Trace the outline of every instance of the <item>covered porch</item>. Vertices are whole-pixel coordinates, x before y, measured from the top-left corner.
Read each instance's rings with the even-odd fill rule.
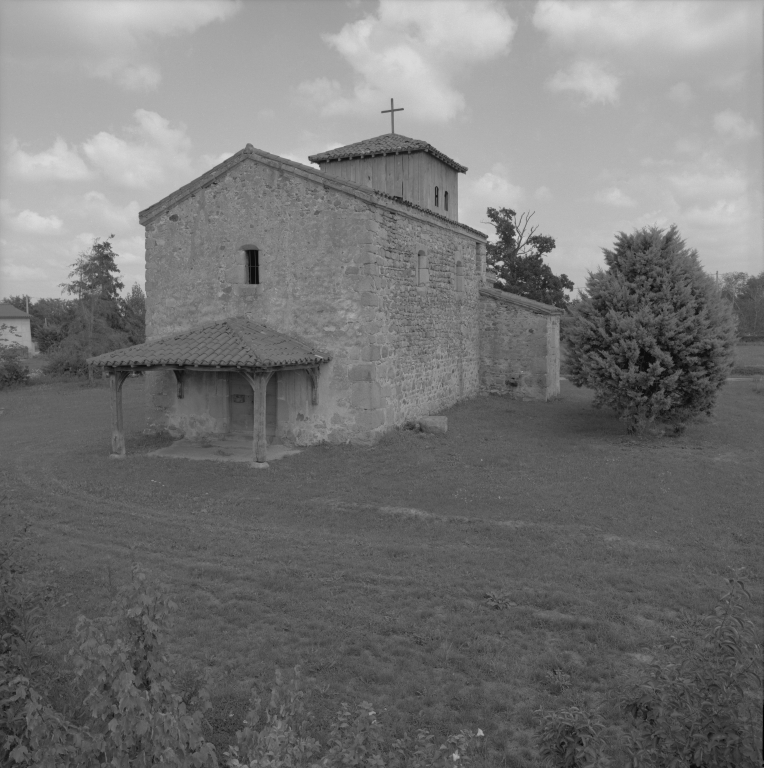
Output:
[[[122,387],[127,376],[136,371],[171,371],[174,375],[174,408],[200,424],[210,426],[218,440],[230,432],[237,438],[236,450],[219,449],[224,453],[239,457],[241,439],[248,435],[251,442],[250,460],[253,467],[267,468],[269,436],[273,441],[277,420],[275,393],[276,376],[286,386],[299,371],[305,384],[303,396],[313,405],[318,405],[318,381],[320,364],[329,360],[327,353],[319,353],[306,341],[271,329],[241,316],[199,326],[188,331],[101,355],[88,361],[91,365],[103,367],[110,377],[112,413],[111,457],[120,458],[126,456],[122,414]],[[216,398],[199,389],[205,381],[208,390],[212,381]],[[184,403],[189,392],[193,395],[193,402]]]

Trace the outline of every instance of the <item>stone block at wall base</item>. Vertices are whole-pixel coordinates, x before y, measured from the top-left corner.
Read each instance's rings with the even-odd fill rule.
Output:
[[[384,412],[381,408],[374,410],[364,410],[357,413],[356,418],[356,425],[363,430],[368,431],[378,428],[384,424]]]
[[[444,416],[430,416],[426,417],[423,417],[418,420],[418,423],[422,432],[433,434],[446,434],[448,427],[448,419]]]

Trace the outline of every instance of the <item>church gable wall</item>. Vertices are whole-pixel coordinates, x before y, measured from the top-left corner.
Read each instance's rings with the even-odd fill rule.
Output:
[[[367,432],[372,421],[361,404],[348,373],[349,366],[368,360],[368,335],[380,325],[378,299],[370,297],[369,287],[359,280],[369,258],[373,219],[369,202],[326,187],[317,179],[283,170],[278,164],[246,161],[174,205],[146,224],[146,253],[147,335],[152,338],[207,322],[244,314],[274,329],[301,337],[332,354],[332,361],[321,366],[318,406],[306,401],[304,409],[292,408],[294,423],[284,427],[296,443],[353,439],[358,432]],[[172,423],[177,407],[173,374],[155,374],[149,391],[156,422]],[[259,251],[260,285],[245,284],[244,246]]]

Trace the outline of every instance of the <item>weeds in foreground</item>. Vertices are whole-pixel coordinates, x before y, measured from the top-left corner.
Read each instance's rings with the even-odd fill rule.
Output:
[[[77,625],[77,647],[70,652],[75,667],[69,689],[77,701],[67,708],[55,707],[51,694],[55,680],[40,639],[41,599],[25,584],[17,552],[23,544],[23,533],[0,547],[0,765],[57,767],[117,765],[219,766],[217,753],[205,736],[205,713],[210,708],[206,677],[199,674],[174,675],[164,651],[164,637],[175,606],[164,587],[152,587],[139,567],[134,565],[131,583],[119,590],[108,616],[94,621],[81,617]],[[672,765],[701,768],[754,768],[761,760],[761,650],[743,603],[751,598],[742,579],[735,576],[711,616],[689,622],[668,650],[669,660],[653,665],[646,679],[634,681],[619,700],[630,727],[623,745],[632,768],[657,768]],[[244,726],[223,756],[226,768],[433,768],[487,765],[484,732],[461,731],[439,744],[426,729],[396,740],[388,737],[371,703],[362,702],[354,709],[344,703],[329,727],[325,744],[307,734],[313,715],[305,709],[305,690],[298,666],[288,681],[278,669],[269,697],[254,689]],[[546,765],[556,768],[593,768],[607,765],[603,715],[573,706],[552,712],[540,712],[537,747]],[[570,684],[563,672],[552,670],[552,682],[562,688]],[[494,606],[501,610],[502,601],[492,594]]]

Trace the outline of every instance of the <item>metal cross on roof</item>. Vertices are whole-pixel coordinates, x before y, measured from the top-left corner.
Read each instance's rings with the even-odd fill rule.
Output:
[[[388,110],[382,110],[381,113],[391,113],[391,134],[395,134],[394,127],[394,113],[398,111],[402,111],[405,109],[403,108],[394,109],[394,101],[391,97],[391,108]]]

